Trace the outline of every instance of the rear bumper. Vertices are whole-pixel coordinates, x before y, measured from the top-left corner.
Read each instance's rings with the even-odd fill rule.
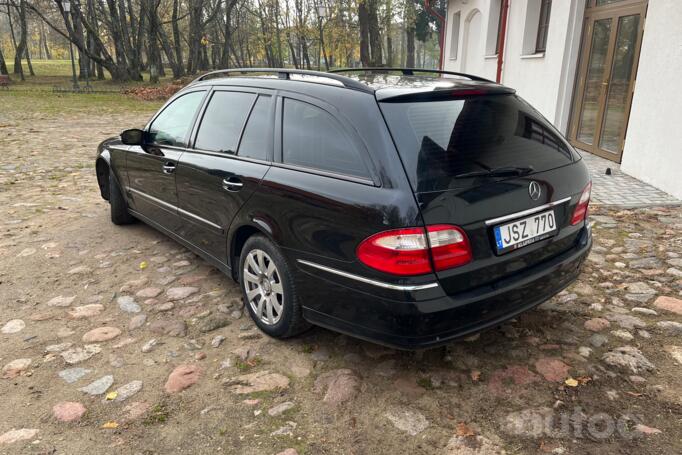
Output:
[[[454,295],[445,295],[441,288],[407,293],[396,291],[389,297],[384,293],[377,295],[364,286],[359,287],[356,282],[309,267],[302,267],[297,282],[298,293],[304,305],[303,316],[311,323],[366,340],[401,349],[415,349],[435,347],[495,326],[541,304],[572,283],[579,275],[580,269],[592,246],[592,237],[589,227],[585,227],[579,235],[573,248],[553,258],[494,283]],[[423,301],[419,296],[420,292],[424,297]]]

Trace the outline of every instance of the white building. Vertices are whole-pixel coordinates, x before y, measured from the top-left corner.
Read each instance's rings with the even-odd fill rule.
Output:
[[[508,0],[506,34],[502,26],[505,0],[450,0],[448,5],[443,69],[469,73],[495,80],[497,74],[499,43],[503,41],[502,54],[501,82],[513,88],[538,109],[563,132],[576,147],[622,164],[621,170],[682,199],[682,0]]]

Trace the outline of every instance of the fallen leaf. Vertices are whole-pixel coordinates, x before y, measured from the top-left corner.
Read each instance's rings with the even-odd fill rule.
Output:
[[[101,426],[102,429],[114,429],[118,428],[119,424],[117,422],[113,421],[108,421]]]
[[[107,393],[106,398],[106,400],[110,401],[116,399],[118,395],[118,392],[115,391]]]
[[[139,269],[142,270],[146,269],[148,266],[148,262],[146,261],[142,261],[139,265]]]
[[[472,380],[472,381],[476,382],[480,380],[481,375],[481,371],[477,370],[473,370],[470,372],[470,376]]]
[[[459,422],[456,427],[456,432],[457,436],[463,437],[474,436],[475,434],[474,430],[470,428],[467,424],[463,422]]]
[[[576,379],[570,378],[569,378],[565,380],[565,384],[570,387],[577,387],[579,383]]]

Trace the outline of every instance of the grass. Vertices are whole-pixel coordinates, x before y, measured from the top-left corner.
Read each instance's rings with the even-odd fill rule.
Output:
[[[419,386],[427,390],[432,390],[434,387],[430,377],[421,377],[416,381]]]
[[[70,60],[31,60],[36,76],[29,76],[28,67],[24,59],[23,69],[26,81],[21,81],[18,75],[13,75],[13,65],[11,62],[8,66],[12,80],[12,88],[19,89],[41,87],[51,90],[53,86],[68,88],[72,86],[72,69]],[[105,80],[101,81],[96,79],[96,75],[90,74],[89,81],[94,90],[99,90],[118,91],[122,88],[147,84],[149,73],[143,73],[143,82],[133,82],[121,83],[112,81],[109,73],[105,70]],[[161,83],[168,82],[172,80],[171,74],[168,70],[167,75],[161,79]],[[78,80],[79,85],[85,86],[85,80]],[[77,75],[79,70],[77,60],[76,63],[76,69]]]
[[[8,116],[3,120],[9,120],[13,114],[39,113],[48,115],[53,114],[66,115],[80,113],[91,113],[99,115],[104,115],[110,113],[153,113],[164,103],[160,101],[141,101],[129,96],[124,95],[118,92],[106,93],[77,94],[73,93],[54,93],[50,91],[28,90],[0,90],[0,106],[2,106],[2,113]]]
[[[160,424],[165,423],[170,415],[170,413],[165,403],[157,403],[149,412],[149,413],[143,421],[143,425],[148,425]]]
[[[246,361],[242,361],[241,359],[237,359],[235,366],[238,367],[236,368],[242,372],[243,372],[247,371],[256,366],[260,365],[262,363],[262,359],[259,357],[255,357]]]
[[[103,81],[91,80],[94,93],[55,93],[53,87],[71,88],[71,60],[33,60],[33,66],[36,76],[26,76],[26,81],[20,81],[18,77],[11,74],[12,82],[9,90],[0,90],[0,124],[14,118],[37,114],[48,116],[56,115],[67,117],[73,114],[84,114],[101,115],[131,113],[144,113],[150,115],[163,105],[163,101],[143,101],[121,93],[122,89],[146,85],[146,82],[117,83],[108,79]],[[26,74],[28,71],[27,65],[23,66]],[[79,81],[80,86],[84,86],[84,81]],[[13,71],[11,63],[8,70]]]

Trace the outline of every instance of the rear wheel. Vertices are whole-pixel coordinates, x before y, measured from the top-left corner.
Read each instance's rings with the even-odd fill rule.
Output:
[[[109,196],[111,219],[112,223],[116,225],[124,225],[134,223],[135,219],[128,211],[127,203],[123,197],[121,190],[112,172],[110,170],[109,177],[109,183],[110,187]]]
[[[299,334],[311,327],[302,317],[301,305],[298,300],[289,265],[277,247],[267,237],[256,235],[249,238],[242,249],[239,265],[240,284],[246,308],[257,326],[264,332],[272,337],[281,338],[289,337]]]

